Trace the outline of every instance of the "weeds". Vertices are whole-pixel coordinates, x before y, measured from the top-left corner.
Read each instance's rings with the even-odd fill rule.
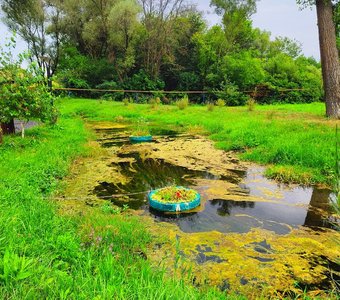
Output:
[[[208,103],[207,106],[207,110],[211,112],[213,111],[215,107],[214,103]]]
[[[182,110],[186,109],[189,105],[189,99],[187,95],[184,96],[184,97],[176,102],[177,107],[181,110]]]
[[[219,107],[224,107],[226,104],[225,100],[221,99],[219,99],[216,101],[216,105]]]
[[[124,103],[124,106],[128,106],[131,102],[132,104],[133,102],[132,98],[124,98],[122,102]]]
[[[107,206],[99,210],[94,209],[90,215],[79,217],[62,217],[57,214],[56,205],[48,201],[44,198],[54,192],[58,185],[58,180],[66,175],[74,158],[87,152],[83,146],[86,142],[88,137],[82,121],[73,115],[69,116],[62,115],[59,126],[35,128],[27,131],[27,137],[24,141],[19,136],[5,137],[4,143],[0,148],[0,173],[7,175],[0,180],[0,299],[110,299],[167,299],[167,295],[171,295],[174,299],[222,299],[226,297],[213,289],[202,292],[186,284],[179,278],[166,278],[164,270],[152,267],[142,254],[153,239],[139,219],[122,213],[127,207],[116,209]]]
[[[205,113],[206,107],[190,106],[180,115],[177,107],[169,106],[160,106],[156,114],[146,105],[135,105],[128,110],[124,109],[120,103],[105,102],[99,107],[95,102],[84,99],[69,99],[60,103],[62,112],[71,117],[77,112],[81,112],[90,120],[112,120],[112,114],[119,115],[127,119],[135,121],[141,116],[159,124],[174,125],[191,129],[207,133],[215,142],[217,147],[227,151],[231,150],[243,152],[239,155],[244,159],[264,164],[272,164],[279,168],[276,177],[288,181],[293,177],[295,182],[308,184],[319,183],[334,184],[334,170],[335,146],[334,122],[324,119],[324,103],[298,104],[264,105],[256,107],[256,114],[244,113],[244,107],[228,107],[214,111],[214,118],[209,114]],[[275,168],[270,174],[275,177]],[[310,147],[305,147],[306,143]],[[288,168],[286,173],[284,168]]]
[[[152,109],[156,109],[161,103],[161,101],[159,97],[155,97],[157,98],[152,98],[149,100],[149,104]]]
[[[246,102],[246,104],[248,111],[253,111],[255,110],[256,102],[253,98],[249,98]]]

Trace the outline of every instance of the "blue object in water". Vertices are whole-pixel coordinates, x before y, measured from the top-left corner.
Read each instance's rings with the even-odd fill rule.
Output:
[[[148,142],[152,141],[152,137],[151,135],[149,136],[130,136],[129,138],[132,143],[137,143]]]
[[[148,196],[150,206],[157,210],[164,211],[173,212],[177,212],[190,210],[195,208],[200,205],[200,194],[196,192],[196,196],[195,199],[189,202],[183,202],[173,203],[169,202],[169,203],[160,202],[154,199],[153,196],[156,192],[160,190],[161,189],[158,189],[151,191]],[[180,188],[184,188],[182,187],[177,187]]]

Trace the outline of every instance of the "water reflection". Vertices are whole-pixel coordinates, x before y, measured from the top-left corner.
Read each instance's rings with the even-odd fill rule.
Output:
[[[99,197],[123,194],[112,199],[113,203],[120,206],[127,204],[134,209],[143,209],[158,221],[174,223],[178,225],[183,232],[202,232],[216,230],[222,232],[233,232],[244,233],[248,232],[253,228],[262,228],[273,231],[279,234],[288,234],[292,227],[303,226],[314,227],[332,227],[329,217],[330,204],[330,198],[334,196],[326,189],[296,187],[290,187],[279,185],[263,176],[264,168],[259,167],[251,168],[246,172],[236,172],[238,179],[217,176],[208,172],[193,170],[168,163],[161,159],[142,158],[138,151],[119,155],[124,160],[114,167],[129,180],[126,184],[119,182],[101,182],[92,191]],[[169,214],[156,211],[147,206],[147,191],[171,185],[182,185],[191,186],[204,193],[207,187],[199,184],[195,179],[204,179],[205,184],[212,183],[218,180],[238,184],[244,194],[244,201],[236,201],[229,199],[209,198],[209,194],[204,196],[202,211],[177,214]],[[128,135],[117,130],[106,131],[110,133],[110,139],[105,135],[100,138],[103,146],[119,146],[128,141]],[[262,201],[247,201],[247,195],[258,197]],[[237,183],[243,180],[242,184]]]
[[[324,217],[325,212],[329,211],[330,207],[330,200],[333,195],[330,190],[326,189],[320,189],[314,188],[312,194],[311,198],[304,223],[305,226],[312,227],[314,226],[319,227],[327,227],[329,221]]]

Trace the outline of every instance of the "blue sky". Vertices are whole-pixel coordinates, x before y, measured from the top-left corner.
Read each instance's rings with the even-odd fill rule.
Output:
[[[302,43],[303,53],[307,56],[312,56],[319,60],[320,55],[319,51],[317,25],[315,10],[307,9],[300,11],[295,0],[262,0],[258,2],[257,9],[257,13],[252,17],[254,26],[272,33],[272,39],[276,36],[285,36],[298,41]],[[209,5],[210,1],[208,0],[190,0],[194,3],[197,3],[199,9],[205,12],[205,16],[211,26],[220,21],[219,17],[215,15]],[[0,23],[0,44],[4,43],[5,36],[10,36],[10,34],[7,30],[6,26]],[[26,50],[26,45],[22,41],[18,41],[17,53]]]

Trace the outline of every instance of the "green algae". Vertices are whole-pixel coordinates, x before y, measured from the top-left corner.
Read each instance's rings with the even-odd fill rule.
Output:
[[[221,289],[243,294],[250,298],[285,298],[305,293],[312,297],[317,296],[324,299],[335,298],[335,284],[332,279],[340,275],[332,266],[339,260],[340,253],[337,241],[340,237],[336,231],[327,229],[317,231],[304,227],[293,228],[288,224],[280,224],[287,227],[289,233],[283,236],[261,228],[254,228],[246,233],[222,233],[217,231],[186,233],[180,230],[176,225],[163,222],[156,222],[152,216],[146,216],[139,210],[128,213],[139,216],[141,222],[145,224],[153,237],[157,237],[154,242],[147,251],[146,256],[156,265],[163,264],[170,273],[187,274],[187,281],[197,286],[215,286]],[[61,210],[65,212],[90,212],[93,206],[100,206],[110,199],[100,199],[90,192],[99,182],[108,181],[125,185],[133,179],[127,177],[121,172],[120,163],[128,163],[132,173],[137,171],[134,166],[134,160],[125,155],[131,153],[138,153],[143,161],[150,159],[160,159],[172,164],[200,171],[206,171],[215,175],[216,179],[194,179],[193,181],[205,187],[201,192],[204,194],[203,205],[193,212],[203,211],[206,202],[215,198],[228,200],[279,203],[283,200],[283,194],[269,186],[261,187],[261,180],[255,176],[252,182],[259,185],[259,196],[249,195],[248,191],[238,185],[243,182],[242,175],[248,165],[239,162],[232,153],[227,153],[215,149],[211,143],[203,138],[199,137],[192,139],[166,140],[161,138],[157,144],[137,145],[126,145],[105,149],[101,148],[99,143],[91,142],[89,146],[93,150],[91,156],[82,158],[76,161],[72,170],[72,174],[66,181],[67,186],[64,192],[64,199],[61,203]],[[109,123],[93,125],[96,130],[118,128]],[[258,222],[262,222],[247,214],[237,214],[238,218],[253,218]],[[229,181],[221,180],[220,177],[229,178]],[[323,207],[318,208],[323,212]]]

